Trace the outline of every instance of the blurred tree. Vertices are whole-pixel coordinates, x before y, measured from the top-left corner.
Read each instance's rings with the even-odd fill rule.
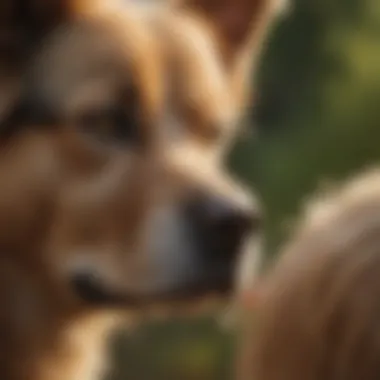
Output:
[[[321,181],[328,179],[339,179],[378,160],[380,153],[377,142],[380,136],[378,125],[380,118],[380,108],[377,104],[380,93],[380,2],[376,0],[299,0],[291,17],[284,21],[277,29],[262,64],[260,80],[261,98],[252,120],[260,127],[258,140],[241,143],[232,158],[233,165],[252,185],[258,187],[267,210],[269,249],[272,253],[287,233],[283,223],[296,214],[306,196],[316,189]]]

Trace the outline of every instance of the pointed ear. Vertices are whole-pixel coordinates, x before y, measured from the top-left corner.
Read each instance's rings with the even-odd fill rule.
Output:
[[[268,24],[273,18],[278,2],[283,0],[172,0],[172,2],[194,13],[199,16],[207,22],[217,35],[221,46],[224,57],[227,61],[233,60],[238,53],[248,48],[255,49],[260,44],[268,28]]]

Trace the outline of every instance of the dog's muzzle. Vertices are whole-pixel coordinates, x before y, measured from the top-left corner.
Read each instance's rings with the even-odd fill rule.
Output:
[[[260,213],[250,208],[243,206],[237,202],[220,196],[205,195],[197,197],[189,202],[187,206],[187,211],[188,218],[197,248],[199,265],[202,273],[197,281],[208,283],[211,290],[231,291],[233,286],[236,270],[240,255],[247,240],[254,234],[259,233],[262,220]]]

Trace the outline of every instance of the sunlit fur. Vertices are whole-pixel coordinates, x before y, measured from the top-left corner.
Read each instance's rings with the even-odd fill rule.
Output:
[[[208,10],[207,2],[165,4],[155,12],[131,4],[121,7],[116,2],[56,0],[4,0],[0,6],[0,120],[0,252],[0,378],[6,380],[93,380],[103,369],[103,349],[109,330],[119,319],[115,310],[87,304],[69,287],[70,277],[83,269],[96,276],[108,292],[149,298],[172,291],[193,280],[204,270],[196,259],[197,244],[180,209],[188,198],[199,192],[225,198],[246,212],[258,213],[258,204],[237,181],[227,173],[222,159],[233,137],[246,100],[243,94],[252,60],[261,45],[261,37],[272,17],[270,1],[238,2],[233,7],[243,22],[244,32],[230,39],[234,24],[223,23],[218,12],[226,9]],[[116,106],[133,112],[139,128],[128,138],[113,135],[111,122],[97,113]]]
[[[274,268],[269,273],[263,285],[263,291],[258,301],[256,317],[251,321],[250,342],[250,352],[246,352],[245,368],[241,367],[239,379],[271,380],[278,379],[308,380],[315,379],[342,380],[377,379],[380,372],[379,359],[379,339],[380,251],[380,169],[374,169],[360,175],[334,191],[321,194],[309,204],[302,222]]]

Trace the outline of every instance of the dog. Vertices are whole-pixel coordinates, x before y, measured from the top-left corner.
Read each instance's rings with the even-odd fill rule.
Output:
[[[178,1],[163,4],[155,13],[136,4],[79,0],[3,0],[0,6],[0,179],[0,303],[0,377],[5,380],[85,380],[101,376],[107,332],[116,324],[120,310],[138,312],[153,305],[167,305],[177,302],[191,303],[209,294],[229,295],[232,291],[236,266],[244,246],[259,229],[261,214],[255,200],[224,168],[223,157],[237,132],[238,119],[248,100],[247,94],[249,70],[255,62],[274,12],[271,0],[239,1]]]
[[[280,259],[264,278],[250,334],[251,345],[245,368],[240,368],[239,379],[295,379],[310,380],[314,379],[341,380],[375,379],[380,375],[379,356],[379,321],[378,316],[380,288],[380,258],[379,254],[380,240],[380,170],[376,168],[361,174],[339,188],[321,195],[311,202],[295,235],[285,247]]]

